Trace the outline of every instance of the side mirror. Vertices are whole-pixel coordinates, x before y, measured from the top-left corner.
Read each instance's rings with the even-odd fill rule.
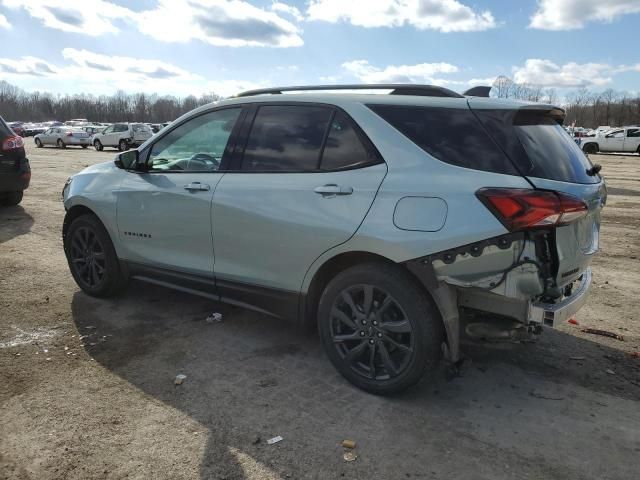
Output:
[[[132,169],[138,161],[139,155],[139,151],[134,149],[118,154],[114,162],[117,167],[123,169]]]

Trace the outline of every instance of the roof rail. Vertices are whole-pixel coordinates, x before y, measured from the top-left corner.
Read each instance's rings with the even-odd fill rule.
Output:
[[[268,88],[245,91],[236,95],[236,97],[245,97],[266,94],[281,94],[285,92],[304,91],[324,91],[347,90],[392,90],[389,94],[394,95],[426,96],[437,97],[446,97],[463,98],[463,96],[451,90],[442,87],[430,85],[408,84],[344,84],[340,85],[320,85],[298,86]]]

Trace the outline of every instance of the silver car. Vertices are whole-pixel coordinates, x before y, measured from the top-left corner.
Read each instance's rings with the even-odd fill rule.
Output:
[[[81,146],[82,148],[86,148],[91,145],[91,137],[86,131],[78,127],[61,126],[49,128],[42,133],[35,135],[34,139],[35,145],[39,148],[48,145],[54,145],[60,148],[65,148],[68,146]]]
[[[255,91],[197,109],[181,117],[137,149],[119,154],[115,161],[92,166],[72,177],[64,187],[64,248],[73,278],[87,294],[104,297],[119,293],[132,278],[230,303],[317,327],[326,352],[337,370],[356,386],[380,395],[398,392],[417,382],[443,356],[452,368],[461,361],[460,336],[521,340],[567,320],[583,305],[591,280],[590,262],[598,249],[600,214],[606,199],[605,181],[561,125],[565,112],[556,106],[461,95],[439,87],[412,85],[290,87]],[[388,90],[391,94],[356,93],[359,88]],[[288,96],[288,90],[308,91]]]

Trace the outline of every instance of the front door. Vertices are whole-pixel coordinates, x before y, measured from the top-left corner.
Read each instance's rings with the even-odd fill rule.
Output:
[[[129,262],[213,278],[213,252],[211,222],[211,203],[214,192],[223,174],[218,169],[228,153],[227,145],[241,108],[229,108],[209,112],[190,119],[167,132],[139,154],[147,163],[147,172],[129,172],[118,191],[117,216],[120,242],[124,249],[123,255]]]
[[[303,104],[289,105],[266,104],[258,107],[243,152],[234,161],[233,170],[225,174],[214,193],[213,214],[216,283],[221,296],[237,297],[239,291],[253,305],[276,314],[282,314],[281,306],[275,299],[298,294],[306,271],[316,258],[329,249],[348,240],[355,232],[366,214],[387,171],[386,167],[369,141],[357,128],[349,117],[341,111],[330,107]]]
[[[607,152],[622,152],[624,143],[624,130],[616,130],[605,135],[605,136],[599,150]]]

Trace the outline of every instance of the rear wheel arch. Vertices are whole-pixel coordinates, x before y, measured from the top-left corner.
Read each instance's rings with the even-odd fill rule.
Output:
[[[381,255],[364,251],[353,251],[339,254],[325,261],[319,269],[315,272],[304,297],[303,307],[301,313],[302,322],[306,325],[316,325],[316,314],[320,298],[326,286],[336,275],[349,268],[363,264],[377,263],[391,265],[406,272],[422,292],[433,300],[433,296],[425,285],[406,265],[395,262]]]

